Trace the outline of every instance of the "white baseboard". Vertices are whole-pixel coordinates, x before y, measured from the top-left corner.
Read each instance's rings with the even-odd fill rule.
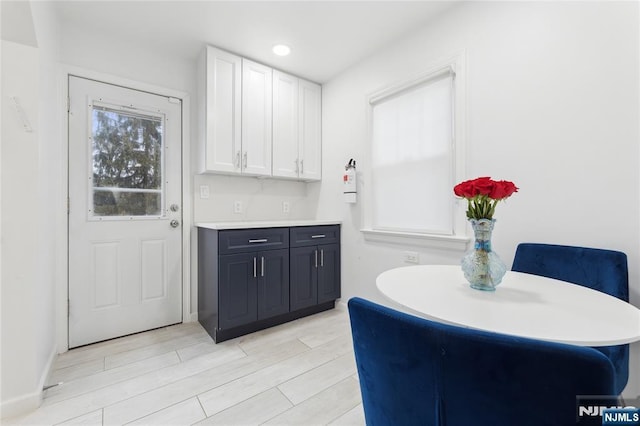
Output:
[[[54,344],[51,352],[39,381],[37,388],[32,392],[26,394],[6,401],[2,401],[0,408],[0,418],[4,419],[6,418],[19,416],[35,410],[41,405],[43,398],[43,389],[51,373],[53,364],[57,354],[57,350]]]

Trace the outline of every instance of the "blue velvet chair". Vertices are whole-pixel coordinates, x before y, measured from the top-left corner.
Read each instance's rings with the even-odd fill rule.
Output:
[[[560,245],[555,245],[535,243],[520,243],[517,248],[513,263],[512,270],[561,280],[591,288],[608,294],[627,302],[629,301],[627,256],[623,253],[618,251]],[[627,384],[629,372],[629,345],[615,345],[595,348],[607,356],[613,364],[616,372],[616,393],[620,395]]]
[[[366,423],[370,426],[470,426],[537,426],[550,425],[565,426],[577,424],[576,395],[611,395],[614,391],[614,370],[609,358],[592,348],[540,341],[447,325],[412,316],[359,298],[354,298],[348,301],[355,356],[359,377]]]

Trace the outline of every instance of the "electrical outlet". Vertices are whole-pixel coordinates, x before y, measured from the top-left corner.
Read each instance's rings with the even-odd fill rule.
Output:
[[[285,213],[289,213],[290,211],[290,203],[287,201],[283,201],[282,204],[282,212]]]
[[[242,212],[242,202],[238,200],[234,201],[234,213],[239,214],[243,213]]]
[[[415,263],[415,264],[419,263],[419,253],[417,252],[409,251],[405,251],[404,253],[403,251],[404,261],[407,263]]]
[[[208,199],[209,197],[209,186],[207,185],[200,185],[200,198],[203,199]]]

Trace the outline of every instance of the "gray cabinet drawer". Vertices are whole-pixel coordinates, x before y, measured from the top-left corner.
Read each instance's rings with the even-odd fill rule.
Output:
[[[289,248],[289,228],[254,228],[252,229],[230,230],[223,230],[219,232],[219,254],[229,254],[276,249]]]
[[[322,225],[320,226],[303,226],[290,228],[290,243],[291,247],[297,247],[314,245],[340,243],[340,225]]]

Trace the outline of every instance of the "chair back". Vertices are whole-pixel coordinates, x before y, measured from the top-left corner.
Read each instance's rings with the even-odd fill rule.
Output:
[[[413,316],[358,298],[353,298],[348,303],[355,355],[367,425],[403,425],[440,426],[472,425],[477,426],[516,425],[524,426],[567,425],[576,423],[576,396],[581,395],[611,395],[614,390],[614,371],[611,362],[601,353],[591,348],[539,341],[441,324]]]
[[[522,243],[517,246],[512,269],[514,271],[527,273],[565,281],[594,289],[616,297],[627,302],[629,301],[627,257],[625,253],[611,250],[570,246],[533,243]]]
[[[618,251],[602,249],[537,243],[520,243],[516,250],[512,270],[560,280],[584,286],[616,297],[626,302],[629,301],[628,267],[626,254]],[[596,348],[610,359],[614,366],[616,373],[616,394],[621,394],[628,382],[629,370],[629,345],[615,345]]]

